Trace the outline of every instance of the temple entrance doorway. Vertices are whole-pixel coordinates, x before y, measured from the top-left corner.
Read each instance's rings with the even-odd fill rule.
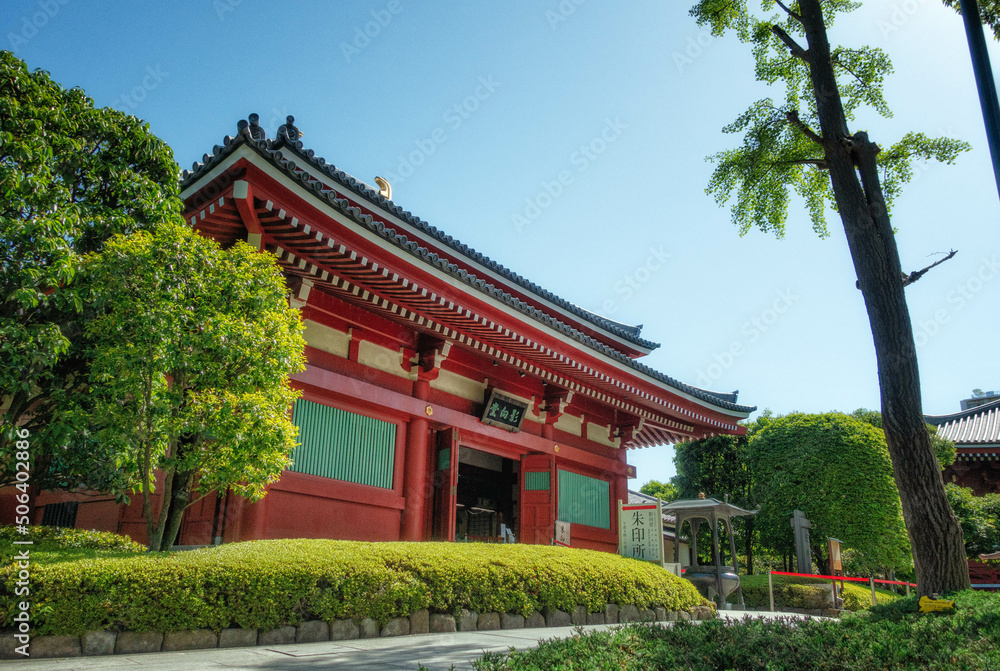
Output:
[[[456,541],[498,543],[519,541],[519,481],[520,461],[463,446],[459,450],[458,477],[456,499]]]

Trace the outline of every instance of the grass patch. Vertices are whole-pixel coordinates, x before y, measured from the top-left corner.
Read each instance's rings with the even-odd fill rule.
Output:
[[[548,607],[568,611],[579,605],[594,613],[611,603],[682,610],[705,603],[691,584],[651,564],[600,552],[543,546],[434,543],[371,543],[344,541],[295,539],[245,542],[173,554],[139,554],[105,557],[87,554],[120,550],[79,549],[46,555],[44,563],[31,562],[32,619],[36,633],[78,635],[92,630],[167,631],[206,628],[218,631],[227,627],[266,629],[313,619],[372,618],[382,623],[427,607],[433,612],[458,614],[462,609],[528,614]],[[15,609],[16,566],[9,563],[0,570],[0,626],[10,626]]]
[[[611,631],[577,635],[569,639],[548,641],[534,650],[501,654],[488,653],[474,664],[479,671],[527,671],[554,669],[588,670],[592,669],[713,671],[717,669],[766,669],[770,671],[799,671],[845,669],[859,671],[910,670],[984,671],[1000,669],[1000,596],[970,590],[953,595],[958,609],[952,613],[919,614],[915,597],[831,621],[767,620],[757,619],[708,621],[697,624],[679,622],[669,627],[630,625]]]
[[[828,587],[832,582],[828,580],[785,576],[773,576],[775,608],[790,607],[811,609],[824,608],[829,595]],[[741,583],[746,605],[750,607],[766,607],[770,605],[769,598],[768,575],[741,576]],[[842,595],[845,610],[856,612],[872,608],[870,585],[860,583],[845,581]],[[888,590],[876,588],[876,600],[879,605],[887,605],[905,597]],[[728,597],[728,602],[737,603],[737,595],[735,592]],[[827,586],[818,590],[815,585]]]

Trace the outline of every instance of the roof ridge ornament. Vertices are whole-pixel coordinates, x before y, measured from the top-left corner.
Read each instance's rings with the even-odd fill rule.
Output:
[[[303,134],[294,124],[294,116],[288,115],[286,118],[286,123],[279,127],[277,133],[277,137],[279,141],[282,140],[290,144],[293,144],[299,140]]]
[[[391,200],[392,192],[392,188],[389,182],[385,179],[381,177],[377,176],[374,179],[379,188],[379,194],[388,200]]]
[[[252,139],[256,141],[265,140],[266,138],[266,132],[264,128],[259,125],[259,116],[256,112],[249,115],[249,132]]]
[[[238,136],[241,136],[248,141],[260,141],[266,139],[266,132],[259,124],[259,115],[256,113],[251,113],[248,117],[249,121],[242,119],[237,123]]]

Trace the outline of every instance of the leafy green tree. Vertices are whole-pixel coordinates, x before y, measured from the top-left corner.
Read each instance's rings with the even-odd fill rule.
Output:
[[[297,393],[288,386],[288,375],[303,369],[304,340],[298,312],[288,306],[283,278],[273,259],[240,242],[227,251],[179,223],[163,224],[157,232],[116,237],[106,243],[103,251],[90,257],[84,272],[97,315],[86,326],[92,342],[90,377],[95,437],[117,455],[116,464],[142,494],[150,550],[168,550],[175,541],[184,510],[202,497],[228,488],[250,499],[262,498],[267,484],[278,479],[296,442],[297,431],[287,412]],[[162,495],[159,513],[153,510],[153,491]]]
[[[955,444],[947,439],[938,435],[938,427],[928,423],[926,427],[930,435],[930,440],[939,463],[942,469],[954,463],[957,455],[957,450]],[[851,413],[851,416],[874,426],[883,431],[881,413],[878,411],[860,408]]]
[[[5,50],[0,53],[0,415],[0,487],[14,483],[13,434],[17,426],[30,432],[32,485],[37,489],[69,488],[82,485],[107,491],[121,482],[107,447],[90,437],[87,404],[87,366],[82,326],[90,315],[90,307],[81,299],[76,280],[83,253],[98,251],[110,236],[149,228],[180,213],[181,204],[177,196],[177,168],[169,148],[137,118],[109,108],[97,108],[81,89],[64,90],[43,71],[30,72],[24,63]]]
[[[752,481],[747,436],[715,436],[709,438],[676,444],[674,462],[678,474],[672,480],[681,499],[695,498],[702,492],[709,498],[725,500],[742,507],[752,508],[750,502]],[[753,559],[754,521],[751,517],[734,519],[734,533],[743,540],[747,573],[752,575]],[[699,547],[711,547],[702,543],[699,537]]]
[[[640,487],[639,491],[643,494],[659,498],[665,501],[672,501],[678,498],[677,489],[669,482],[665,483],[655,480],[650,480]]]
[[[861,557],[864,564],[873,570],[880,567],[905,568],[909,565],[909,548],[898,495],[893,482],[892,466],[882,433],[871,425],[841,413],[809,414],[794,413],[777,419],[756,434],[750,444],[750,465],[755,477],[751,493],[762,508],[755,521],[760,530],[761,544],[785,555],[794,554],[794,541],[790,521],[794,509],[801,509],[812,523],[810,534],[814,559],[822,572],[829,572],[829,559],[826,554],[825,540],[830,537],[838,538]]]
[[[719,436],[678,444],[675,448],[674,463],[678,474],[671,480],[680,498],[694,498],[703,492],[708,497],[724,500],[727,496],[733,504],[749,509],[755,508],[752,496],[753,477],[749,457],[749,442],[757,431],[766,426],[774,419],[769,409],[765,410],[758,418],[747,423],[747,434],[739,437]],[[742,538],[746,557],[746,574],[753,574],[754,555],[753,548],[756,537],[754,519],[749,517],[734,519],[734,533]],[[707,547],[699,541],[699,547]]]
[[[903,274],[889,213],[892,202],[912,175],[912,161],[916,158],[953,162],[967,143],[910,132],[889,148],[883,150],[862,131],[851,133],[848,124],[866,107],[885,117],[891,113],[881,91],[884,79],[892,70],[887,54],[874,47],[831,47],[827,30],[837,16],[860,7],[854,0],[761,0],[756,14],[745,0],[699,0],[691,13],[716,36],[730,30],[753,47],[757,79],[767,84],[784,84],[784,101],[764,99],[755,103],[725,131],[745,135],[742,147],[716,154],[717,165],[707,190],[723,205],[735,197],[731,215],[742,234],[754,227],[782,236],[792,192],[802,198],[817,233],[826,236],[826,209],[830,205],[841,218],[870,324],[877,361],[885,435],[912,545],[920,595],[969,587],[961,527],[949,506],[934,451],[923,420],[917,356],[903,287],[919,279],[926,270]]]
[[[975,496],[971,489],[959,486],[952,483],[946,483],[945,488],[951,505],[963,528],[966,552],[969,559],[978,560],[979,554],[988,554],[1000,551],[1000,494],[993,493],[980,497]]]

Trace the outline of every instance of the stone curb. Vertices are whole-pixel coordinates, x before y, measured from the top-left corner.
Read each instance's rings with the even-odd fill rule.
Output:
[[[396,636],[409,634],[551,627],[574,624],[615,624],[619,622],[646,621],[707,620],[715,617],[714,608],[707,606],[695,606],[689,611],[668,611],[662,607],[641,610],[632,605],[607,604],[601,612],[589,613],[582,607],[575,608],[572,613],[547,608],[545,615],[535,611],[526,618],[519,614],[489,612],[480,613],[464,610],[457,616],[430,613],[426,610],[418,611],[407,618],[394,618],[381,627],[373,620],[306,621],[296,626],[287,625],[271,630],[224,629],[217,635],[209,630],[170,632],[123,632],[103,631],[89,632],[81,636],[40,636],[31,638],[29,651],[32,658],[54,658],[217,648],[244,647],[319,641],[333,641]],[[0,633],[0,660],[25,659],[15,649],[13,630],[5,630]]]

